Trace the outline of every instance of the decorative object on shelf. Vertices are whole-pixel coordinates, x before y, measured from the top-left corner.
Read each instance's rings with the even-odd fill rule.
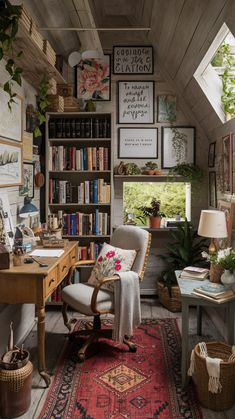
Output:
[[[172,122],[176,121],[176,96],[172,95],[159,95],[157,98],[158,108],[157,117],[157,121],[160,123]]]
[[[22,157],[22,145],[18,143],[0,139],[0,187],[13,186],[21,185],[22,183],[23,170]]]
[[[187,163],[183,163],[181,164],[177,164],[177,165],[170,168],[168,174],[173,177],[178,175],[184,178],[186,182],[190,182],[194,188],[200,185],[203,177],[203,171],[200,167],[195,164]]]
[[[42,135],[40,128],[40,127],[46,120],[45,113],[46,115],[46,110],[48,106],[50,103],[48,99],[48,91],[50,86],[47,77],[44,73],[40,81],[39,90],[37,98],[37,102],[36,117],[38,121],[38,125],[34,130],[34,135],[36,138]]]
[[[153,46],[113,46],[113,74],[153,74],[154,70],[153,53]]]
[[[28,196],[29,198],[33,198],[34,196],[34,163],[32,162],[24,162],[23,167],[23,185],[21,186],[19,186],[19,195],[22,196]]]
[[[157,175],[161,172],[158,169],[158,164],[154,162],[150,161],[146,163],[144,168],[143,169],[143,173],[149,175]]]
[[[13,92],[13,86],[15,81],[19,85],[21,85],[21,79],[22,69],[16,65],[15,61],[14,50],[14,43],[18,30],[18,24],[22,11],[22,7],[17,5],[13,5],[7,0],[2,1],[0,6],[1,10],[0,17],[0,62],[3,58],[7,60],[5,68],[9,75],[9,79],[5,82],[3,87],[5,92],[9,95],[8,102],[8,107],[10,111],[14,102],[15,104],[16,93]],[[21,51],[17,54],[17,58],[20,58],[23,52]]]
[[[161,222],[161,218],[166,216],[165,215],[165,214],[160,211],[160,200],[158,200],[155,198],[153,198],[151,202],[150,206],[144,206],[138,207],[138,210],[142,211],[144,217],[149,217],[150,224],[150,228],[160,228]],[[144,221],[143,217],[141,216],[137,216],[143,221]]]
[[[106,54],[101,58],[86,58],[81,60],[77,66],[77,98],[87,100],[91,99],[95,101],[109,101],[111,96],[111,87],[110,64],[110,54]]]
[[[216,142],[212,142],[212,144],[211,142],[209,146],[208,157],[208,166],[209,168],[213,168],[215,164],[215,154],[216,146]]]
[[[217,196],[216,179],[216,172],[214,171],[210,171],[209,174],[209,206],[216,208],[217,208]]]
[[[234,192],[233,189],[233,181],[232,177],[233,171],[232,173],[233,167],[233,147],[232,136],[233,135],[229,134],[222,138],[222,159],[223,165],[222,163],[223,173],[222,175],[223,179],[223,192],[226,193],[232,194]]]
[[[95,112],[96,110],[96,106],[95,102],[91,99],[89,99],[86,103],[85,107],[85,111],[88,112]]]
[[[118,81],[118,124],[154,124],[154,81],[138,81],[140,80],[131,81]]]
[[[174,127],[172,126],[166,127],[162,127],[162,168],[168,169],[179,164],[185,163],[190,164],[195,164],[195,127],[180,126]]]
[[[0,136],[9,139],[19,142],[23,141],[22,140],[23,130],[23,101],[21,97],[17,95],[14,96],[14,102],[11,103],[11,109],[9,109],[7,105],[8,101],[8,94],[0,86],[0,112],[1,116],[0,123]]]
[[[125,175],[125,164],[122,160],[118,165],[114,167],[114,174],[117,175]]]
[[[232,235],[233,223],[234,219],[235,207],[235,202],[230,202],[223,200],[219,200],[218,203],[218,208],[219,210],[224,212],[226,221],[227,229],[227,244],[230,244]]]
[[[132,163],[126,163],[124,166],[124,174],[127,175],[137,175],[141,174],[141,170],[140,169],[137,165],[138,164]]]
[[[118,128],[118,158],[131,159],[139,159],[158,158],[158,132],[157,128],[151,128],[147,127],[143,128],[136,128],[127,127],[123,128]]]

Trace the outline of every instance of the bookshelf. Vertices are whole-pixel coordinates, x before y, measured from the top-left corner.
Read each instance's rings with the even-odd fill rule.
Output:
[[[112,155],[112,136],[111,113],[70,112],[58,113],[51,112],[47,114],[46,128],[46,216],[60,212],[63,218],[63,238],[79,241],[80,259],[95,259],[103,242],[109,242],[112,226],[112,218],[111,211],[113,174]]]

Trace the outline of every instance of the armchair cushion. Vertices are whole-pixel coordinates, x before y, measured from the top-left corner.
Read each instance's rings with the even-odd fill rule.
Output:
[[[122,249],[117,247],[112,246],[106,243],[105,242],[97,259],[95,266],[92,271],[89,280],[88,278],[88,283],[94,286],[101,281],[103,277],[109,277],[120,272],[130,271],[132,267],[136,257],[137,251],[135,250]],[[103,285],[102,288],[105,288],[113,292],[114,290],[114,285],[112,282]]]

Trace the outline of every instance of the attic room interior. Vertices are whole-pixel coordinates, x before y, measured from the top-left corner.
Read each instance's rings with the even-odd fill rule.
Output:
[[[226,419],[235,417],[235,119],[235,0],[50,0],[0,0],[0,331],[0,418],[71,418],[98,419],[145,418],[174,419],[185,418]]]

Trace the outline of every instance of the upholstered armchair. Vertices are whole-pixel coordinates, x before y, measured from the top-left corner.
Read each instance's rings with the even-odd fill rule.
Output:
[[[116,281],[120,281],[120,277],[127,280],[128,275],[134,275],[138,283],[138,298],[139,296],[139,281],[143,280],[151,243],[151,234],[143,229],[135,226],[119,226],[114,232],[111,238],[110,245],[120,250],[129,251],[135,251],[136,255],[133,264],[129,272],[123,272],[119,274],[114,274],[100,278],[97,284],[93,285],[88,283],[79,283],[66,285],[62,291],[62,298],[63,304],[62,311],[64,323],[70,332],[69,337],[86,337],[85,341],[78,353],[78,357],[80,362],[84,361],[86,350],[93,341],[97,341],[100,337],[113,338],[113,330],[109,328],[101,329],[101,315],[112,313],[115,321],[115,284],[112,290],[110,284],[114,285]],[[71,332],[74,319],[68,319],[67,310],[68,306],[74,310],[86,316],[93,317],[93,326],[84,330],[80,330],[76,332]],[[129,340],[130,336],[125,335],[122,341],[128,346],[129,351],[136,352],[136,346]],[[84,261],[79,261],[73,265],[73,270],[80,267],[79,266]],[[115,266],[121,262],[116,258],[115,262]],[[107,255],[112,256],[115,252],[108,252]],[[102,259],[101,255],[97,260]],[[120,268],[119,264],[116,269]],[[125,296],[126,299],[130,297]]]

